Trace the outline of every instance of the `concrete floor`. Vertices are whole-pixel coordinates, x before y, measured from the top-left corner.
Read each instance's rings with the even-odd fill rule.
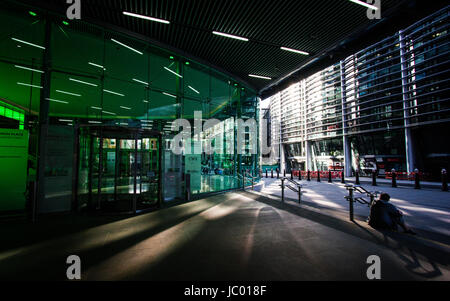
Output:
[[[80,255],[82,268],[82,280],[366,280],[367,256],[377,255],[381,258],[382,280],[450,280],[449,255],[449,246],[435,241],[397,233],[381,233],[368,228],[365,223],[349,223],[346,215],[338,211],[323,213],[322,209],[285,203],[250,192],[234,192],[220,195],[134,217],[78,216],[74,215],[47,217],[34,226],[20,222],[2,224],[0,228],[0,279],[66,280],[66,258],[70,255]]]

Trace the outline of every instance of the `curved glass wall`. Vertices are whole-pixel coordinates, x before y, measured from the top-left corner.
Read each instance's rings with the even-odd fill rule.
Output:
[[[30,133],[27,176],[29,181],[35,180],[38,132],[48,112],[48,119],[45,167],[45,201],[41,202],[41,211],[55,211],[71,209],[75,164],[73,156],[77,141],[77,129],[84,125],[129,127],[162,132],[163,199],[183,199],[185,194],[186,152],[176,155],[171,150],[173,140],[180,131],[171,124],[178,119],[186,119],[192,126],[191,131],[194,135],[194,117],[199,115],[202,122],[198,136],[192,135],[200,145],[200,152],[196,155],[201,164],[192,170],[191,185],[193,194],[238,188],[237,174],[246,168],[256,173],[258,166],[258,148],[251,149],[249,142],[258,136],[258,130],[245,133],[243,151],[238,153],[235,145],[238,118],[258,120],[258,106],[255,92],[220,72],[172,52],[154,46],[141,40],[80,21],[67,23],[61,17],[15,5],[1,4],[0,9],[0,128],[12,128]],[[205,121],[215,118],[219,123],[211,128],[205,127]],[[208,155],[205,149],[208,144],[213,145],[214,151]]]

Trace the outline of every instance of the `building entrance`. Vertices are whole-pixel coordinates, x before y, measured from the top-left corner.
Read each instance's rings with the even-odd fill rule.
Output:
[[[144,210],[159,207],[162,198],[161,165],[161,136],[159,132],[132,128],[87,126],[79,128],[78,137],[78,156],[77,161],[78,167],[76,179],[76,202],[78,210],[85,210],[109,212],[135,213]]]

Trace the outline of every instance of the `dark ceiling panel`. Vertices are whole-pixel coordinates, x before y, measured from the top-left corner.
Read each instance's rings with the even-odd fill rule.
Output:
[[[267,88],[314,58],[321,56],[344,40],[375,24],[384,23],[377,20],[369,20],[366,15],[366,8],[346,0],[170,0],[82,0],[82,18],[88,21],[95,20],[103,24],[111,24],[147,37],[151,39],[180,50],[187,54],[208,62],[247,82],[259,91]],[[68,5],[65,0],[20,0],[28,4],[45,8],[64,14]],[[381,0],[382,12],[384,18],[397,14],[403,9],[406,2],[410,5],[419,1]],[[123,10],[169,20],[170,25],[146,21],[123,15]],[[249,42],[238,41],[217,36],[212,34],[213,30],[229,33],[250,38]],[[281,46],[307,51],[311,56],[305,56],[280,50]],[[254,74],[271,77],[272,81],[250,78],[247,74]]]

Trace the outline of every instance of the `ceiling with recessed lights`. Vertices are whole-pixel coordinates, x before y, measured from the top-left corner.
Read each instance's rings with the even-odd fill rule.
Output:
[[[418,9],[426,1],[381,0],[382,20],[369,20],[366,14],[367,8],[348,0],[168,0],[153,0],[149,1],[135,0],[82,0],[82,20],[114,29],[139,35],[179,54],[211,65],[261,92],[270,91],[283,83],[289,75],[299,76],[303,67],[324,57],[334,59],[372,39],[369,33],[378,31],[395,30],[395,25],[386,27],[386,20],[392,21],[400,16],[408,16],[408,23],[413,21],[412,15],[419,15],[422,11]],[[21,0],[21,2],[62,14],[66,12],[68,4],[61,0]],[[439,1],[428,1],[426,7],[437,6]],[[352,46],[346,48],[346,43]]]

